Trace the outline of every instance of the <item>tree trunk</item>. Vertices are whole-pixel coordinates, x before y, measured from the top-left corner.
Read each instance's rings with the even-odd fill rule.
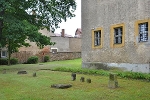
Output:
[[[1,53],[2,43],[1,45],[2,37],[3,25],[3,18],[5,11],[3,8],[3,4],[1,2],[0,7],[0,9],[3,11],[0,11],[0,59],[1,57]]]
[[[2,30],[3,22],[0,18],[0,57],[1,59],[1,55],[2,43],[1,45],[2,37]],[[1,15],[1,12],[0,14]],[[1,17],[2,16],[0,16],[0,17]]]
[[[1,57],[1,52],[2,44],[1,43],[2,39],[2,35],[3,25],[3,21],[4,9],[3,8],[0,9],[3,9],[0,13],[0,59]],[[2,7],[2,4],[0,4],[0,7]]]
[[[8,40],[8,65],[9,67],[10,63],[11,51],[10,40]]]

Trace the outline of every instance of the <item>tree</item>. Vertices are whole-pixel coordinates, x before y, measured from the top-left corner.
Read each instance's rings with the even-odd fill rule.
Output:
[[[5,45],[8,49],[9,56],[11,53],[17,51],[18,48],[22,46],[29,46],[29,45],[26,41],[27,39],[33,42],[37,42],[36,43],[38,47],[42,48],[46,45],[53,45],[54,43],[50,41],[50,38],[45,36],[38,32],[39,29],[47,28],[49,30],[53,31],[60,26],[57,25],[63,21],[61,20],[65,20],[65,22],[67,18],[71,18],[75,16],[73,13],[74,12],[76,8],[76,4],[75,0],[0,0],[0,48],[4,47]]]

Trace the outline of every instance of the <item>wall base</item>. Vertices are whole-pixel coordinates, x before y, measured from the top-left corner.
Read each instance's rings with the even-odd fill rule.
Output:
[[[139,72],[144,73],[150,73],[150,64],[149,63],[147,64],[137,64],[123,63],[108,63],[94,62],[95,63],[91,62],[82,62],[82,68],[97,69],[101,69],[108,70],[112,67],[116,67],[121,69],[125,71]]]

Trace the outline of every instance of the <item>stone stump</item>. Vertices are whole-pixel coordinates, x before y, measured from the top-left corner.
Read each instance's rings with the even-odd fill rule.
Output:
[[[72,80],[73,81],[77,80],[76,79],[76,74],[74,73],[71,74]]]
[[[108,87],[111,88],[117,88],[118,87],[117,74],[113,73],[111,73],[109,74],[109,78]]]
[[[84,82],[85,80],[84,76],[83,78],[82,76],[80,79],[81,82]]]
[[[36,73],[37,72],[33,73],[33,77],[36,77]]]
[[[91,79],[90,78],[86,80],[88,82],[86,83],[91,83]]]
[[[4,69],[3,72],[3,74],[6,74],[6,69]]]

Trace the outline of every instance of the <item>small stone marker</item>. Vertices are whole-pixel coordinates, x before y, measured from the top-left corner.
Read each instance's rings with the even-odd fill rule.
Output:
[[[91,83],[91,79],[90,78],[86,80],[88,82],[86,83]]]
[[[68,84],[54,84],[50,86],[52,87],[51,88],[64,89],[72,87],[72,85]]]
[[[6,74],[6,69],[4,69],[3,72],[3,74]]]
[[[36,77],[36,73],[37,72],[33,73],[33,77]]]
[[[113,73],[111,73],[109,74],[109,78],[108,87],[111,88],[117,88],[118,87],[117,74]]]
[[[76,74],[74,73],[71,74],[72,78],[72,81],[75,81],[76,79]]]
[[[18,74],[27,74],[27,71],[18,71],[17,75]]]
[[[85,80],[84,76],[83,78],[82,76],[80,79],[81,82],[84,82]]]

